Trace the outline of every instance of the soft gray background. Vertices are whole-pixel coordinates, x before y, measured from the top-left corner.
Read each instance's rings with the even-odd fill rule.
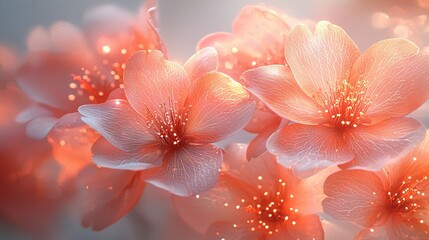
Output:
[[[412,1],[391,1],[347,0],[268,0],[264,1],[224,0],[159,0],[161,34],[165,41],[171,58],[182,62],[193,53],[198,40],[206,34],[218,31],[230,31],[232,21],[244,5],[249,4],[262,3],[268,6],[277,6],[285,12],[297,18],[306,18],[316,20],[329,20],[342,26],[352,37],[363,50],[376,41],[381,39],[387,34],[382,31],[376,31],[370,27],[370,13],[377,9],[382,10],[386,9],[385,3],[399,2],[403,4]],[[171,206],[166,193],[152,194],[160,191],[149,187],[142,198],[141,202],[132,213],[108,229],[98,233],[81,228],[78,220],[74,215],[75,209],[65,209],[60,220],[53,227],[53,239],[194,239],[199,237],[179,221],[178,217],[171,212]],[[12,47],[22,55],[25,53],[26,35],[34,26],[41,25],[47,27],[57,20],[64,20],[80,25],[85,9],[104,3],[112,3],[135,12],[143,2],[138,0],[117,1],[101,0],[18,0],[12,1],[0,0],[0,43],[6,44]],[[327,239],[349,239],[355,230],[348,227],[337,229],[335,234],[331,231],[332,225],[326,224]],[[25,235],[10,226],[0,223],[0,239],[27,239]],[[236,141],[242,141],[247,137],[243,135],[237,137]],[[377,2],[378,6],[367,6],[373,2]]]

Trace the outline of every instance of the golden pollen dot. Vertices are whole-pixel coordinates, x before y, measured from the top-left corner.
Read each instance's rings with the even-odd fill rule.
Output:
[[[72,94],[71,93],[68,97],[68,98],[70,101],[74,101],[76,98],[76,96]]]
[[[103,45],[105,46],[102,46],[102,52],[106,54],[107,54],[111,52],[111,48],[107,45]]]

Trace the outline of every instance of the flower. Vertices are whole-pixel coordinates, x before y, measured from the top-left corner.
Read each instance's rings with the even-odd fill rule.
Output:
[[[424,126],[414,119],[403,117],[423,104],[429,97],[429,82],[427,78],[429,71],[429,57],[419,53],[419,48],[410,41],[403,39],[391,39],[379,41],[361,55],[357,47],[343,29],[328,22],[318,22],[314,34],[304,25],[296,25],[286,40],[285,55],[289,66],[279,65],[266,66],[246,71],[244,75],[245,86],[277,114],[296,123],[282,128],[272,135],[267,143],[268,150],[278,156],[284,166],[293,168],[296,173],[302,177],[308,176],[328,166],[347,163],[346,167],[351,167],[372,170],[380,170],[385,164],[397,161],[411,150],[413,146],[422,140],[425,134]]]
[[[84,20],[84,32],[68,22],[57,22],[48,30],[38,27],[31,32],[28,38],[29,53],[25,62],[18,72],[17,77],[20,86],[28,96],[34,100],[35,104],[23,111],[18,117],[19,122],[28,122],[27,134],[36,139],[42,139],[48,136],[48,141],[52,145],[54,157],[63,168],[58,181],[63,183],[73,178],[86,166],[91,163],[91,148],[94,142],[99,138],[99,134],[94,131],[81,121],[80,114],[76,112],[78,107],[85,104],[105,102],[110,96],[115,98],[122,97],[123,70],[126,60],[135,52],[139,50],[160,49],[165,51],[164,45],[150,21],[149,11],[153,2],[149,1],[144,7],[139,17],[135,16],[120,8],[110,5],[101,6],[93,9],[86,14]]]
[[[178,195],[188,195],[207,190],[215,184],[218,178],[218,170],[222,162],[222,150],[210,143],[222,140],[242,129],[249,120],[254,110],[254,102],[250,101],[250,95],[242,86],[223,73],[217,72],[217,55],[215,49],[207,48],[200,51],[189,59],[183,67],[173,62],[166,60],[161,52],[156,50],[148,52],[142,51],[135,54],[130,58],[125,69],[124,86],[125,94],[128,100],[114,99],[101,104],[80,106],[79,111],[83,116],[82,120],[100,133],[103,137],[96,142],[92,148],[94,162],[99,165],[110,168],[136,170],[146,170],[142,175],[146,181]]]
[[[429,234],[429,182],[428,178],[429,168],[429,138],[427,134],[425,140],[408,155],[396,163],[386,166],[381,172],[372,172],[361,170],[346,170],[335,173],[327,178],[323,188],[327,196],[323,203],[324,211],[337,219],[353,223],[364,228],[358,235],[356,239],[427,239]]]
[[[232,33],[223,32],[211,33],[200,40],[197,46],[197,50],[207,47],[215,47],[219,55],[219,71],[224,72],[240,82],[240,76],[245,71],[259,66],[263,66],[273,64],[285,64],[284,51],[284,41],[290,30],[288,23],[297,21],[285,15],[268,8],[261,6],[245,6],[233,23]],[[256,99],[257,104],[257,108],[252,119],[245,129],[247,131],[258,134],[249,145],[248,150],[248,159],[255,158],[262,154],[266,150],[265,143],[268,137],[277,129],[280,124],[281,118],[274,113],[261,102]]]
[[[322,185],[325,174],[304,180],[297,179],[291,171],[280,166],[272,155],[266,153],[252,161],[246,161],[246,145],[240,144],[234,144],[227,147],[225,153],[225,158],[219,182],[214,188],[201,194],[188,197],[173,196],[173,203],[180,216],[197,231],[206,235],[206,239],[324,239],[324,233],[318,216],[314,213],[318,212],[323,198]]]
[[[83,192],[82,203],[83,210],[82,225],[85,227],[90,227],[94,230],[99,231],[109,226],[117,221],[133,209],[138,202],[142,194],[146,184],[141,180],[141,172],[101,168],[91,165],[80,172],[78,177],[80,190]]]

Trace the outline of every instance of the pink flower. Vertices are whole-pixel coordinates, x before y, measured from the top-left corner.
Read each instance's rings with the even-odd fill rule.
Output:
[[[91,165],[80,172],[78,177],[80,190],[83,192],[82,203],[83,212],[82,223],[83,227],[89,227],[97,231],[101,230],[109,226],[119,220],[125,215],[133,209],[140,199],[146,184],[141,179],[141,172],[101,168]]]
[[[205,47],[215,47],[219,55],[219,71],[223,72],[233,77],[235,80],[240,81],[241,74],[245,71],[259,66],[263,66],[273,64],[285,64],[284,51],[284,41],[290,30],[288,23],[296,21],[271,9],[261,6],[245,6],[235,20],[232,29],[232,33],[223,32],[213,33],[206,36],[198,43],[197,49],[201,49]],[[267,139],[279,126],[281,118],[274,113],[262,103],[257,100],[257,108],[251,122],[246,126],[245,130],[259,135],[250,143],[248,150],[248,159],[255,158],[262,154],[266,150],[265,143]]]
[[[429,168],[429,138],[427,134],[426,139],[408,155],[395,164],[388,166],[379,172],[370,172],[362,170],[347,170],[335,173],[327,178],[324,187],[324,191],[328,197],[323,202],[324,211],[337,219],[353,223],[364,228],[358,235],[356,239],[427,239],[429,235],[429,182],[428,178]]]
[[[410,41],[403,39],[390,39],[374,43],[363,55],[343,29],[327,22],[319,22],[314,33],[304,25],[295,26],[286,41],[285,53],[288,66],[276,65],[262,67],[244,72],[245,86],[277,114],[296,123],[285,127],[272,135],[267,143],[268,150],[278,156],[284,166],[293,168],[298,175],[305,177],[328,166],[346,163],[351,167],[372,170],[380,170],[385,164],[394,162],[409,152],[413,146],[422,140],[425,134],[424,127],[416,120],[403,117],[423,104],[429,98],[429,57],[419,53],[419,48]]]
[[[101,6],[93,9],[86,14],[84,20],[84,32],[67,22],[57,22],[48,31],[41,27],[33,29],[28,38],[29,53],[25,62],[18,72],[18,84],[36,103],[24,111],[17,117],[20,122],[28,122],[26,134],[39,140],[48,136],[48,141],[52,145],[54,156],[63,169],[59,179],[61,184],[72,178],[91,162],[91,146],[100,136],[80,120],[80,115],[76,112],[78,107],[85,104],[105,102],[109,97],[122,98],[123,69],[126,61],[133,53],[139,50],[160,49],[165,51],[164,45],[150,21],[151,17],[149,13],[153,1],[148,1],[138,17],[120,8],[111,5]]]
[[[246,160],[246,146],[241,144],[234,144],[226,148],[225,158],[219,182],[214,188],[201,194],[190,197],[173,197],[173,203],[180,216],[197,231],[206,235],[206,239],[324,239],[324,233],[319,217],[313,213],[317,213],[323,197],[321,176],[316,176],[303,180],[296,178],[291,171],[280,166],[274,157],[269,154],[264,154],[250,162]]]
[[[123,70],[127,59],[135,52],[140,50],[159,49],[164,50],[164,45],[149,20],[148,11],[149,6],[145,6],[140,18],[118,7],[109,5],[96,8],[87,13],[84,19],[84,32],[68,22],[57,22],[48,30],[41,27],[35,28],[28,37],[28,43],[29,53],[18,73],[17,78],[19,85],[28,96],[37,103],[19,116],[20,122],[28,122],[28,132],[32,137],[40,139],[45,137],[61,117],[67,114],[76,112],[78,107],[84,104],[105,102],[111,93],[122,86]]]
[[[146,181],[178,195],[188,195],[207,190],[217,182],[219,168],[222,162],[222,150],[210,143],[222,140],[242,129],[249,120],[254,110],[254,103],[249,101],[250,95],[241,85],[224,74],[217,72],[217,54],[213,48],[207,48],[200,51],[189,59],[183,67],[173,62],[166,60],[160,51],[138,52],[130,58],[125,69],[124,88],[128,101],[119,99],[96,105],[86,105],[79,108],[79,112],[83,115],[82,120],[100,133],[103,137],[95,143],[92,149],[94,155],[93,159],[98,165],[110,168],[136,170],[147,170],[142,174]]]

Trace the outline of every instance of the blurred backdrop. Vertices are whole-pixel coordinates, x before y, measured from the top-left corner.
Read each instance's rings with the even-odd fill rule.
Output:
[[[316,20],[328,20],[343,27],[363,50],[375,42],[384,38],[393,36],[414,37],[422,37],[420,44],[424,46],[428,40],[426,19],[420,30],[411,23],[404,21],[397,21],[400,27],[390,25],[383,22],[387,15],[389,19],[395,17],[406,19],[411,19],[428,13],[429,9],[424,7],[427,1],[409,0],[323,0],[268,0],[264,1],[242,0],[159,0],[159,23],[160,33],[166,44],[170,58],[182,62],[194,53],[196,44],[200,38],[209,33],[220,31],[230,31],[232,22],[243,6],[250,4],[260,4],[275,7],[295,18]],[[73,239],[180,239],[200,239],[201,237],[184,224],[175,214],[169,201],[169,195],[161,190],[149,186],[135,209],[123,219],[105,230],[96,233],[81,226],[72,204],[61,211],[60,215],[52,227],[52,239]],[[0,0],[0,43],[11,47],[21,56],[25,55],[27,34],[36,26],[48,27],[57,20],[64,20],[80,26],[82,17],[88,9],[103,4],[113,4],[137,13],[138,9],[145,2],[138,0],[125,0],[121,1],[105,0],[16,0],[12,1]],[[8,222],[0,219],[0,239],[32,239]],[[340,228],[335,236],[329,231],[330,223],[325,223],[327,227],[327,239],[338,239],[339,234],[343,234],[342,238],[350,238],[353,228],[344,225]],[[246,141],[249,136],[244,134],[230,141]]]

